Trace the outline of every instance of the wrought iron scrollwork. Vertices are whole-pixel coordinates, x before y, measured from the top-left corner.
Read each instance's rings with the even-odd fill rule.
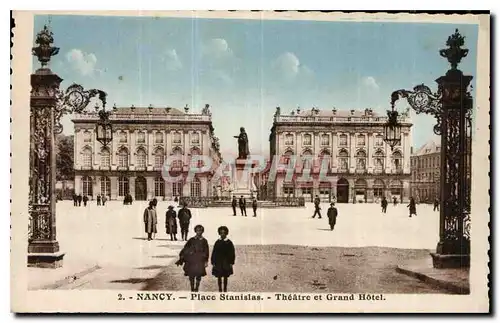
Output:
[[[442,111],[441,101],[442,93],[440,87],[435,95],[430,89],[430,88],[423,84],[419,84],[413,88],[413,91],[401,89],[393,92],[391,96],[391,104],[394,104],[399,98],[405,98],[413,110],[418,114],[424,113],[433,115],[436,119],[436,124],[433,129],[434,133],[441,136],[441,109]]]
[[[63,127],[61,123],[61,119],[64,115],[74,113],[87,113],[86,109],[89,105],[92,98],[97,98],[101,103],[103,108],[105,108],[107,96],[106,92],[96,89],[85,90],[80,84],[72,84],[64,91],[60,90],[57,94],[57,104],[55,108],[55,121],[54,132],[58,134],[62,133]]]

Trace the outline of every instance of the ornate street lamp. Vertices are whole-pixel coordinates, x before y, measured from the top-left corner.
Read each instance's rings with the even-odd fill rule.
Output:
[[[106,92],[94,89],[85,91],[82,86],[73,83],[65,92],[59,89],[62,79],[47,67],[51,57],[59,53],[59,48],[51,46],[54,41],[52,32],[45,26],[37,35],[35,42],[37,46],[32,48],[32,54],[37,57],[41,64],[41,68],[31,75],[30,116],[30,133],[29,214],[28,255],[28,266],[47,267],[55,268],[61,266],[64,254],[59,250],[59,246],[56,236],[56,218],[55,214],[56,198],[55,190],[56,178],[56,162],[55,135],[62,132],[61,117],[68,113],[82,113],[93,97],[97,97],[105,107],[106,100]]]
[[[98,116],[99,114],[99,120],[97,121],[96,128],[96,138],[98,142],[100,142],[105,148],[113,139],[113,133],[111,121],[109,119],[110,112],[105,110],[104,106],[103,109],[99,111]]]
[[[448,47],[439,51],[440,55],[448,60],[451,66],[444,76],[437,79],[438,89],[434,94],[428,87],[423,84],[415,86],[412,91],[406,90],[398,90],[392,93],[391,98],[392,106],[400,98],[406,99],[411,107],[418,114],[423,113],[432,115],[438,120],[434,128],[434,133],[441,136],[440,195],[440,240],[436,249],[436,253],[432,254],[434,268],[466,267],[470,266],[470,182],[467,176],[467,171],[470,167],[470,145],[472,133],[472,97],[468,88],[473,76],[464,75],[457,67],[462,58],[466,57],[469,50],[460,48],[464,45],[464,37],[456,30],[454,34],[449,37],[446,43]]]
[[[402,125],[398,122],[398,118],[399,114],[397,110],[394,110],[395,102],[391,102],[391,110],[387,110],[388,120],[384,127],[384,140],[391,148],[391,152],[395,147],[401,143],[401,131]]]

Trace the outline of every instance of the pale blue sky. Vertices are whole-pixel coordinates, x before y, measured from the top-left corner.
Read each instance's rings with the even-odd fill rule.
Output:
[[[52,59],[51,68],[64,79],[64,87],[76,82],[87,88],[98,88],[108,92],[108,108],[115,103],[119,106],[169,106],[181,108],[187,104],[195,111],[200,111],[206,102],[211,105],[216,135],[220,137],[223,155],[236,154],[236,142],[231,135],[236,135],[240,126],[245,126],[249,136],[251,153],[269,153],[268,138],[276,105],[280,106],[283,113],[287,113],[299,106],[304,110],[314,106],[329,110],[333,107],[344,110],[371,108],[382,113],[389,108],[390,94],[397,89],[410,89],[421,82],[436,90],[435,80],[449,68],[447,61],[439,56],[438,50],[445,47],[446,38],[457,28],[466,38],[466,46],[470,51],[459,67],[466,73],[476,77],[477,25],[388,23],[207,19],[136,17],[52,16],[50,25],[54,33],[55,45],[61,48],[60,53]],[[417,148],[433,137],[434,117],[413,115],[413,145]],[[35,21],[35,35],[48,21],[48,16],[36,16]],[[72,123],[65,120],[65,133],[72,133]],[[34,70],[40,65],[34,60]]]

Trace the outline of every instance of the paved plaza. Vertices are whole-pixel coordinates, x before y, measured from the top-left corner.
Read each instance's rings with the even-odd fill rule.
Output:
[[[409,218],[406,205],[389,206],[386,214],[382,214],[378,204],[337,204],[339,214],[335,231],[330,231],[326,214],[328,203],[323,203],[322,208],[323,219],[312,219],[313,205],[308,203],[305,208],[259,209],[255,218],[249,208],[247,217],[233,216],[231,208],[192,209],[191,236],[194,225],[201,224],[205,227],[205,236],[211,245],[217,238],[217,228],[223,224],[229,228],[229,237],[236,246],[237,254],[232,290],[257,290],[269,288],[284,291],[320,291],[353,292],[357,291],[404,292],[442,292],[433,290],[417,280],[398,273],[394,270],[399,262],[416,258],[428,257],[429,250],[434,249],[438,241],[439,213],[432,211],[432,206],[422,204],[417,206],[418,217]],[[162,201],[158,202],[158,233],[154,241],[146,241],[142,217],[147,202],[135,202],[130,207],[116,201],[108,202],[104,207],[92,202],[86,207],[74,207],[71,201],[57,202],[57,235],[62,251],[66,252],[63,269],[29,269],[31,288],[40,288],[70,275],[87,269],[90,273],[69,284],[62,285],[57,288],[140,289],[188,289],[187,279],[182,276],[182,269],[173,265],[184,243],[180,241],[170,241],[165,232],[165,211],[172,202]],[[202,284],[202,290],[215,290],[215,279],[209,275]],[[263,284],[256,284],[260,279]]]

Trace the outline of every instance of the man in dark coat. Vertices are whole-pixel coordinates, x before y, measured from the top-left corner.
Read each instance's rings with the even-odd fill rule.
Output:
[[[316,195],[316,199],[315,197],[314,202],[315,211],[312,217],[313,218],[315,218],[316,214],[318,214],[318,218],[321,219],[322,217],[320,211],[320,200],[319,196]]]
[[[242,196],[244,195],[241,195],[239,201],[239,205],[242,217],[243,216],[247,216],[246,209],[246,199]]]
[[[416,206],[414,198],[413,197],[410,199],[410,203],[406,206],[409,208],[409,217],[412,217],[412,215],[417,215],[416,210]]]
[[[236,196],[233,196],[232,202],[231,206],[232,205],[233,212],[233,216],[236,216],[236,211],[237,201]]]
[[[329,223],[331,230],[335,230],[334,229],[336,223],[336,220],[338,213],[337,209],[335,207],[335,203],[332,202],[330,205],[331,205],[327,212],[328,220],[329,218]]]
[[[252,203],[253,215],[255,217],[258,215],[256,214],[258,203],[257,205],[257,200],[254,196]]]
[[[74,206],[78,206],[78,198],[76,194],[73,194],[73,198]]]
[[[101,197],[99,193],[96,198],[97,202],[97,205],[100,206],[101,204]]]
[[[78,206],[81,206],[82,199],[82,195],[80,193],[78,196]]]
[[[383,214],[384,213],[386,213],[388,202],[385,196],[382,198],[381,205]]]
[[[434,202],[434,207],[433,211],[439,211],[439,200],[436,198]]]
[[[189,230],[190,220],[192,216],[190,210],[188,209],[186,204],[183,204],[182,208],[178,211],[178,219],[181,230],[181,238],[185,241],[187,241],[188,232]]]
[[[82,201],[83,199],[84,207],[88,206],[87,205],[88,199],[87,195],[84,195]]]
[[[393,197],[393,205],[396,206],[397,204],[397,198],[395,197]]]
[[[107,199],[106,195],[103,195],[102,198],[102,206],[104,206],[107,200]]]

